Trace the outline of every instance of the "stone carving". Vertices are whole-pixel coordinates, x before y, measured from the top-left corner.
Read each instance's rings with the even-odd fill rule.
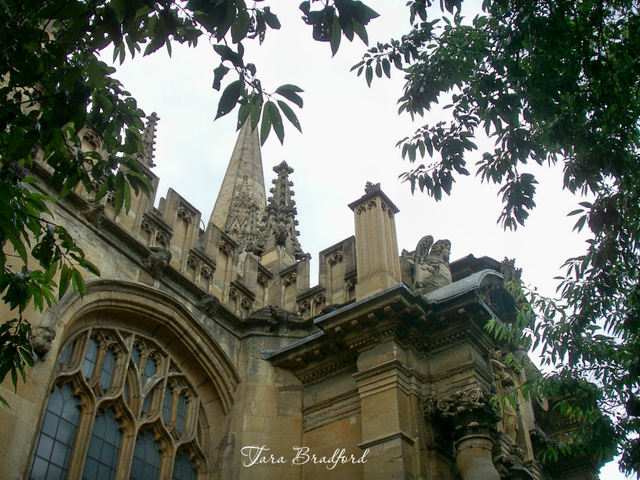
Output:
[[[475,387],[459,391],[447,397],[440,399],[436,402],[436,409],[445,417],[458,415],[462,413],[469,413],[475,410],[482,409],[487,406],[487,396],[481,387]],[[427,402],[425,405],[429,405]]]
[[[381,191],[381,187],[380,183],[374,183],[367,181],[365,185],[365,194],[370,194],[372,193]]]
[[[295,285],[297,281],[297,275],[295,272],[291,272],[283,278],[282,283],[285,288],[286,288],[292,285]]]
[[[294,170],[284,161],[272,169],[278,176],[273,181],[274,186],[270,190],[271,195],[268,200],[263,221],[266,227],[262,242],[265,251],[270,251],[277,247],[281,247],[297,260],[305,259],[309,255],[302,251],[298,238],[300,232],[296,228],[299,223],[296,219],[297,211],[293,197],[295,193],[292,189],[293,183],[289,180],[289,176]]]
[[[213,277],[213,275],[214,269],[209,267],[205,265],[203,265],[200,270],[200,276],[208,281]]]
[[[481,386],[472,386],[458,391],[445,397],[441,397],[436,400],[426,401],[423,405],[425,418],[429,420],[433,418],[439,418],[449,423],[453,428],[452,432],[455,438],[479,432],[488,433],[490,428],[501,419],[490,401],[490,395]]]
[[[520,282],[521,280],[522,268],[515,268],[515,259],[508,259],[506,256],[501,263],[501,272],[503,275],[505,282]]]
[[[166,249],[159,247],[149,247],[150,252],[147,258],[144,262],[144,266],[150,269],[153,276],[157,278],[161,277],[164,271],[168,266],[172,256],[170,251]]]
[[[104,213],[105,208],[103,204],[93,201],[89,201],[86,208],[82,211],[82,215],[91,223],[96,226],[99,225],[101,219]]]
[[[149,116],[142,135],[143,153],[136,154],[136,158],[144,165],[149,168],[155,167],[154,156],[157,122],[159,119],[156,112],[152,112]]]
[[[309,314],[311,310],[311,304],[309,300],[302,300],[298,305],[298,314],[302,316]]]
[[[92,151],[99,151],[102,145],[102,141],[99,135],[93,130],[85,127],[83,130],[82,139]]]
[[[55,332],[52,328],[45,326],[37,326],[32,329],[31,338],[31,344],[34,351],[40,360],[43,358],[51,348],[53,339],[55,338]]]
[[[229,244],[225,242],[221,242],[219,246],[219,251],[230,258],[233,256],[233,248]]]
[[[168,249],[169,245],[169,238],[164,232],[160,231],[159,230],[156,234],[155,242],[160,248],[164,249]],[[159,248],[157,247],[151,247],[154,248]]]
[[[187,259],[187,267],[192,270],[197,271],[200,266],[200,261],[195,256],[190,254]]]
[[[148,220],[144,219],[143,219],[141,223],[141,230],[146,233],[150,236],[155,232],[155,230],[152,224]]]
[[[419,242],[414,253],[413,262],[413,288],[419,293],[424,294],[451,283],[452,277],[449,263],[449,259],[451,244],[450,240],[439,240],[433,243],[433,237],[429,235],[422,238]]]
[[[507,366],[502,361],[502,353],[498,350],[491,352],[491,365],[498,396],[501,397],[499,403],[501,411],[500,413],[501,419],[498,425],[498,429],[504,433],[515,442],[517,441],[518,427],[518,411],[509,398],[503,398],[507,395],[514,393],[515,384]]]
[[[342,262],[343,260],[343,253],[340,249],[330,255],[328,259],[328,263],[332,266]]]
[[[266,288],[268,285],[268,279],[266,275],[260,272],[258,272],[257,277],[257,283],[264,288]]]
[[[242,183],[239,184],[237,192],[230,207],[226,225],[226,233],[237,242],[241,250],[248,251],[260,256],[263,251],[263,241],[259,233],[264,230],[264,226],[261,222],[261,218],[263,210],[262,204],[255,197],[256,193],[252,189],[249,184],[249,179],[246,174],[242,179]]]
[[[198,303],[198,307],[205,311],[210,315],[215,315],[220,307],[220,301],[215,297],[209,294],[202,296]]]
[[[194,215],[193,213],[183,206],[180,206],[177,211],[177,217],[180,219],[188,225],[189,224],[193,221]]]

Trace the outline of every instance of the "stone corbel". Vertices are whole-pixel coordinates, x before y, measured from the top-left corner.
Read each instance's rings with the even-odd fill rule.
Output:
[[[213,316],[217,313],[219,309],[221,304],[219,300],[213,296],[209,294],[202,296],[198,303],[198,307],[205,311],[210,315]]]
[[[45,326],[37,326],[32,328],[31,339],[31,344],[34,352],[35,352],[39,359],[43,359],[51,348],[53,339],[55,338],[55,332],[52,328]]]
[[[105,209],[104,204],[93,201],[88,201],[86,208],[82,210],[82,214],[89,222],[95,226],[99,226],[104,214]]]
[[[161,277],[164,271],[168,266],[172,256],[170,251],[166,249],[158,247],[149,247],[150,252],[144,262],[144,266],[148,268],[151,272],[154,277],[159,278]]]

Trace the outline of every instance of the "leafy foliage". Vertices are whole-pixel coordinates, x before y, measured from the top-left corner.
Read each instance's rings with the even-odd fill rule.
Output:
[[[570,390],[560,408],[572,417],[593,420],[594,411],[578,395],[585,381],[597,383],[600,393],[589,397],[614,423],[608,434],[599,437],[584,430],[581,442],[604,448],[610,439],[617,443],[624,470],[640,473],[640,361],[640,285],[639,281],[640,201],[640,95],[640,21],[637,2],[624,0],[484,1],[481,13],[468,22],[462,17],[462,0],[440,1],[440,11],[430,18],[431,0],[416,0],[408,2],[412,30],[405,37],[372,47],[354,68],[370,84],[374,77],[390,76],[390,65],[403,72],[406,80],[398,111],[420,117],[442,101],[451,112],[451,121],[423,125],[413,135],[398,142],[403,156],[413,163],[431,156],[432,162],[418,165],[402,175],[414,191],[416,187],[438,199],[451,192],[456,175],[469,175],[467,159],[477,147],[473,140],[480,129],[496,143],[476,164],[476,174],[484,181],[499,183],[504,207],[498,219],[507,230],[523,225],[535,204],[536,178],[525,170],[528,162],[564,166],[564,189],[595,198],[569,214],[577,216],[575,230],[591,230],[585,254],[567,260],[559,286],[560,300],[552,301],[530,291],[522,305],[532,305],[541,316],[521,315],[519,327],[510,331],[514,339],[523,334],[534,347],[541,348],[547,365],[554,367],[556,374],[539,384],[550,389],[559,382]]]
[[[116,70],[100,59],[110,48],[114,61],[122,62],[139,54],[149,55],[165,47],[170,55],[174,42],[195,46],[202,35],[208,38],[221,63],[213,70],[213,88],[219,90],[229,75],[234,77],[223,89],[215,117],[225,116],[239,106],[238,129],[250,118],[253,129],[259,125],[263,144],[272,129],[281,142],[285,141],[284,118],[300,131],[301,127],[292,106],[303,107],[300,87],[285,84],[268,93],[259,82],[255,65],[245,60],[243,41],[263,41],[269,29],[280,29],[280,22],[271,8],[258,2],[249,5],[243,0],[100,0],[88,2],[80,0],[7,0],[0,3],[0,98],[4,98],[0,111],[0,295],[16,316],[0,325],[0,381],[10,374],[14,387],[35,358],[30,341],[31,331],[27,316],[31,307],[42,310],[63,296],[69,287],[82,294],[85,290],[82,270],[99,274],[69,233],[55,221],[48,205],[81,187],[98,201],[110,191],[114,194],[116,212],[131,205],[131,191],[148,193],[149,184],[137,159],[142,152],[141,132],[145,114],[113,75]],[[302,3],[303,20],[312,27],[314,38],[330,42],[333,54],[337,51],[342,33],[351,41],[354,32],[366,43],[366,24],[378,14],[357,0],[337,0],[323,4],[322,15],[312,9],[312,1]],[[37,170],[50,176],[50,183],[56,193],[50,197],[31,173]],[[100,145],[89,151],[82,148],[83,137],[90,133]],[[327,31],[330,37],[318,34]]]

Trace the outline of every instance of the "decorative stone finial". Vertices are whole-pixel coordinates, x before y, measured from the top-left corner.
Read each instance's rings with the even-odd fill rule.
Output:
[[[142,155],[138,156],[139,161],[149,168],[155,167],[154,159],[155,151],[156,128],[159,118],[156,112],[152,112],[149,116],[142,135],[143,151]]]
[[[282,247],[293,257],[297,260],[303,259],[306,255],[302,250],[298,240],[299,231],[295,229],[298,224],[296,219],[297,211],[293,197],[295,193],[292,189],[293,183],[289,180],[289,176],[294,170],[284,161],[272,169],[278,176],[272,181],[274,185],[270,190],[271,195],[268,200],[264,222],[266,226],[265,234],[263,238],[264,252],[272,251],[276,247]]]
[[[375,192],[381,191],[381,184],[379,183],[374,183],[367,181],[365,187],[365,194],[369,194]]]

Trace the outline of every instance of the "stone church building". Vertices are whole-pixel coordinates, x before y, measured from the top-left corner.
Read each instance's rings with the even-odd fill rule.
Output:
[[[242,127],[206,229],[198,210],[171,188],[155,207],[158,179],[152,170],[157,116],[150,116],[144,134],[145,153],[138,158],[153,187],[152,195],[132,197],[131,210],[114,215],[113,197],[97,205],[78,192],[51,206],[55,219],[70,232],[102,275],[86,278],[88,292],[82,297],[70,291],[45,313],[30,312],[38,361],[15,392],[8,381],[0,389],[11,408],[0,408],[0,480],[35,479],[229,480],[234,479],[321,480],[329,479],[522,480],[596,479],[598,465],[590,458],[567,458],[543,467],[535,454],[576,427],[554,413],[551,400],[519,397],[517,404],[490,402],[491,397],[511,391],[538,371],[524,352],[498,342],[483,328],[491,317],[507,322],[515,316],[515,306],[503,283],[517,275],[512,262],[469,256],[449,261],[450,242],[424,236],[414,251],[398,250],[395,226],[398,209],[377,184],[367,183],[362,196],[348,205],[354,216],[355,232],[319,253],[319,283],[310,286],[310,256],[299,244],[291,169],[285,162],[278,165],[267,197],[257,131]],[[38,166],[34,173],[46,193],[49,171]],[[86,131],[85,148],[100,151],[100,140]],[[523,368],[510,368],[504,358],[511,352]]]

